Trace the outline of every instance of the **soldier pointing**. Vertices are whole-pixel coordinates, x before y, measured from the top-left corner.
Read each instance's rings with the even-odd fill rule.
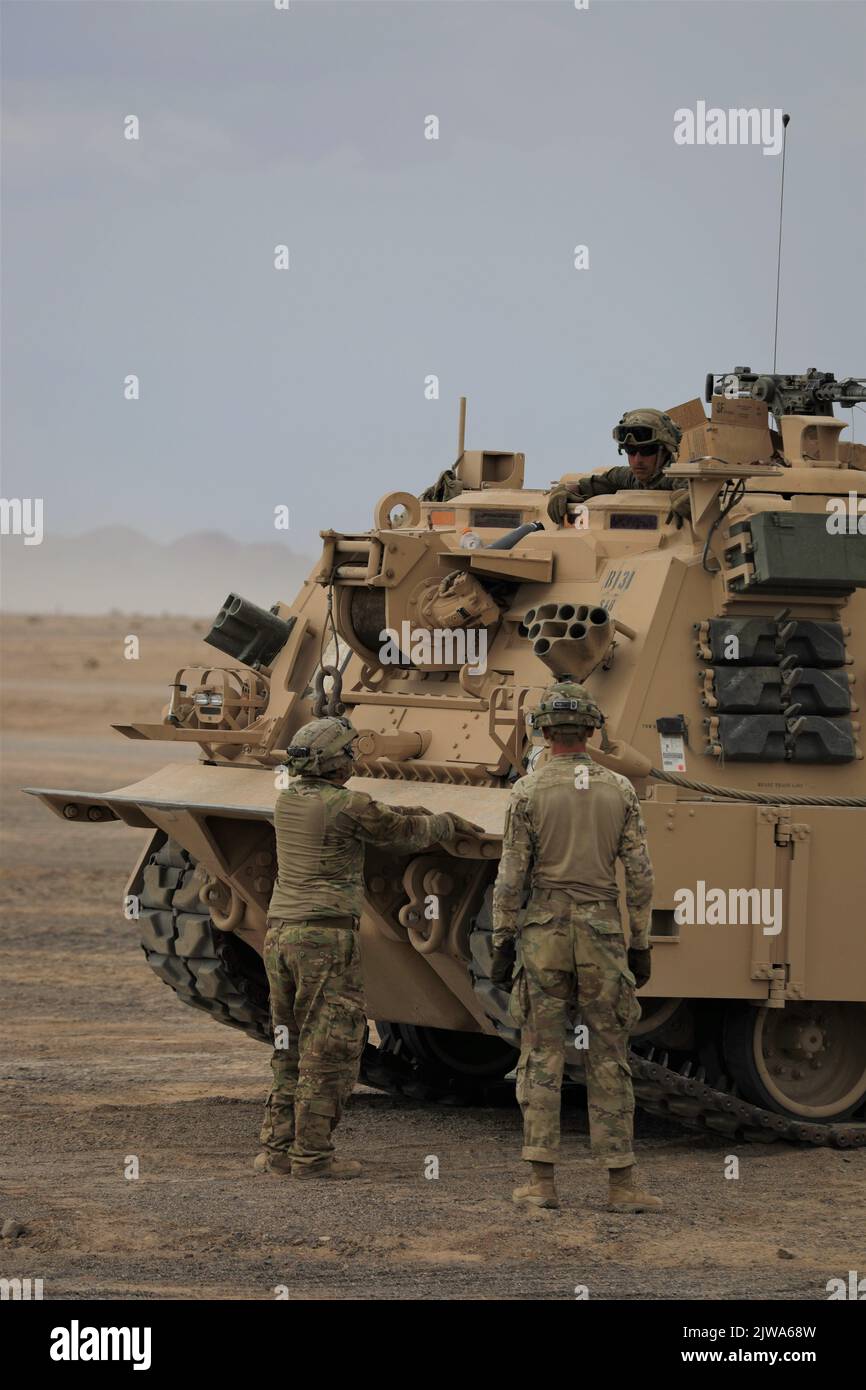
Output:
[[[361,1172],[360,1162],[335,1159],[332,1133],[356,1081],[367,1028],[357,934],[364,893],[364,844],[386,845],[399,851],[418,851],[461,834],[483,834],[480,828],[451,813],[431,814],[419,808],[390,808],[344,786],[352,773],[352,745],[357,733],[346,719],[325,716],[302,726],[287,753],[286,765],[295,778],[277,797],[275,820],[278,872],[270,904],[264,951],[275,1040],[272,1062],[273,1081],[260,1137],[264,1148],[255,1161],[256,1169],[301,1178],[353,1178]]]
[[[661,1201],[637,1190],[632,1146],[634,1099],[628,1059],[629,1035],[641,1013],[634,991],[650,979],[649,929],[653,876],[638,799],[628,779],[596,764],[586,752],[586,739],[604,722],[600,709],[583,686],[563,680],[546,689],[531,722],[542,731],[553,757],[544,767],[516,782],[507,811],[503,850],[493,898],[493,981],[508,989],[516,958],[518,967],[512,990],[511,1013],[522,1030],[516,1089],[524,1120],[523,1158],[531,1164],[531,1180],[513,1193],[514,1202],[556,1208],[555,1166],[559,1159],[561,1086],[570,1006],[577,1002],[588,1033],[588,1049],[584,1052],[592,1153],[609,1171],[609,1208],[629,1212],[659,1209]],[[627,952],[617,906],[616,859],[624,870],[631,942]],[[528,903],[520,911],[528,887]]]

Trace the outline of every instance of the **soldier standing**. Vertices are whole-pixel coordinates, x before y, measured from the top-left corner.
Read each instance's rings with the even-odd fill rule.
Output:
[[[571,482],[556,484],[548,494],[547,511],[552,520],[561,525],[566,517],[568,504],[584,501],[588,498],[633,489],[684,490],[684,495],[673,501],[669,519],[681,527],[683,517],[688,515],[688,495],[682,480],[669,477],[665,471],[677,457],[682,431],[666,413],[648,408],[626,412],[611,433],[620,453],[625,452],[629,464],[616,466],[600,474],[591,474]]]
[[[364,842],[410,851],[421,850],[459,834],[479,834],[480,828],[454,815],[388,807],[344,786],[352,773],[352,745],[357,733],[346,719],[327,717],[313,720],[300,728],[287,752],[286,766],[296,777],[277,797],[275,820],[278,872],[270,903],[264,957],[269,982],[272,1026],[279,1029],[271,1062],[273,1080],[260,1137],[264,1148],[255,1161],[256,1169],[302,1178],[353,1178],[361,1172],[360,1162],[335,1159],[332,1133],[356,1081],[365,1038],[366,1024],[357,929],[363,900]]]
[[[516,782],[507,811],[503,850],[493,899],[493,982],[509,989],[516,956],[518,968],[512,989],[511,1014],[521,1027],[521,1050],[517,1073],[517,1094],[524,1118],[523,1159],[531,1162],[531,1181],[513,1193],[514,1202],[558,1208],[554,1168],[559,1159],[561,1091],[569,1005],[577,1001],[589,1038],[585,1062],[592,1153],[609,1171],[609,1209],[632,1212],[659,1209],[661,1201],[636,1189],[632,1142],[634,1099],[628,1058],[629,1034],[641,1014],[634,990],[649,982],[651,968],[649,938],[653,877],[637,795],[627,779],[592,762],[585,742],[604,717],[584,686],[564,680],[547,688],[532,718],[553,754],[546,766]],[[627,953],[619,913],[615,860],[623,862],[631,937]],[[526,885],[530,896],[521,915]]]

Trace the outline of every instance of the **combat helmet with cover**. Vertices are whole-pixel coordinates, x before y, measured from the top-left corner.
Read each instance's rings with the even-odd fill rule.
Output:
[[[667,451],[668,461],[674,461],[677,457],[683,430],[665,413],[653,408],[644,408],[625,412],[611,434],[618,447],[618,453],[622,453],[627,444],[648,448],[658,445]]]
[[[586,729],[603,728],[604,717],[597,703],[585,687],[575,681],[563,680],[554,683],[544,691],[538,705],[531,715],[531,723],[534,730],[538,731],[560,729]]]
[[[337,716],[327,716],[312,720],[298,730],[286,752],[285,766],[292,775],[319,777],[325,776],[348,767],[352,760],[352,745],[358,733],[348,720]]]

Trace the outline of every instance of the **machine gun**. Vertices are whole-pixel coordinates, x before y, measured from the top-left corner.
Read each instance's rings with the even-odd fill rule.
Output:
[[[812,369],[800,375],[766,374],[752,373],[748,367],[735,367],[731,373],[720,375],[709,373],[706,378],[705,400],[710,403],[714,394],[731,398],[748,397],[765,402],[777,421],[784,415],[834,415],[833,402],[849,408],[866,400],[866,377],[850,377],[838,382],[833,374]]]

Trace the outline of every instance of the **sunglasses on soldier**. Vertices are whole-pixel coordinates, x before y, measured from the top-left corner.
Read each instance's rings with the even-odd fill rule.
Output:
[[[648,445],[640,446],[634,444],[624,445],[624,452],[630,457],[636,454],[645,457],[651,456],[657,453],[659,445],[656,443]]]

